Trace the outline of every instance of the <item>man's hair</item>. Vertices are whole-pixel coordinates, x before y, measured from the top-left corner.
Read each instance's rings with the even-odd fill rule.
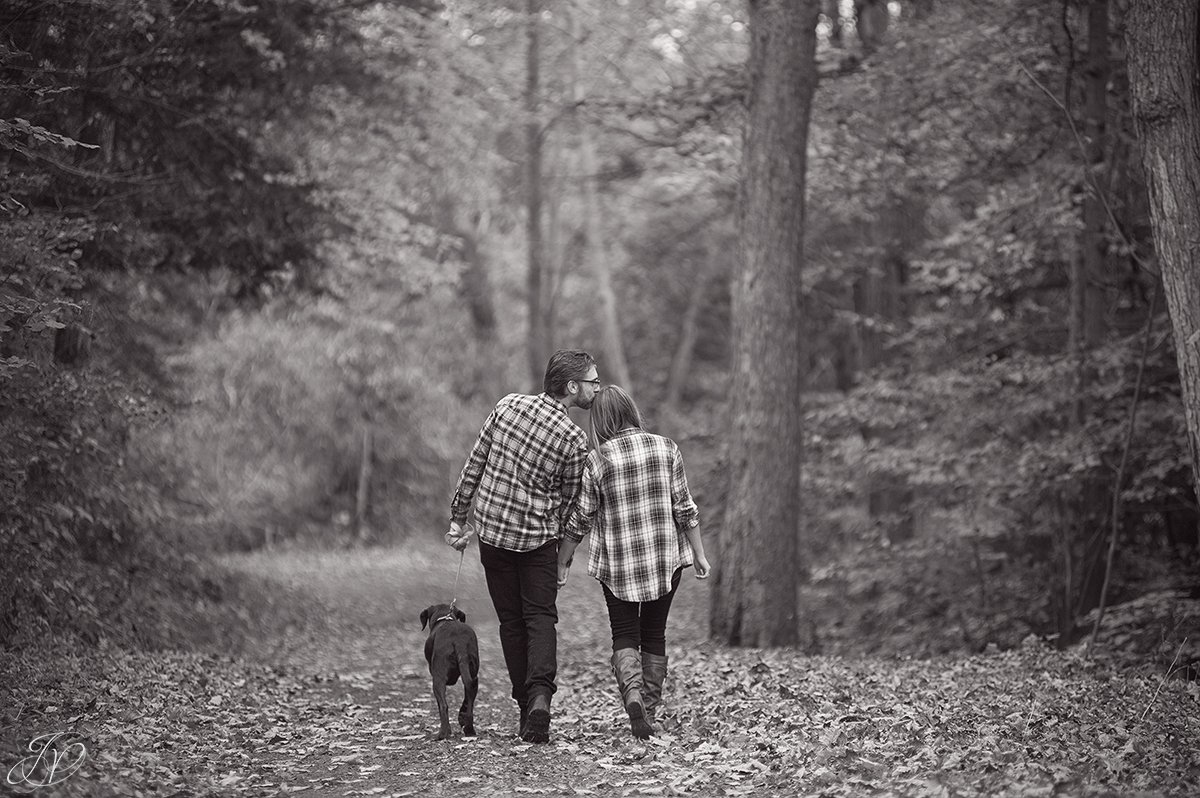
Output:
[[[567,383],[572,380],[582,379],[590,368],[595,364],[595,359],[587,352],[580,350],[559,350],[552,355],[548,362],[545,373],[543,389],[547,395],[557,398],[561,398],[567,394]]]
[[[590,410],[590,423],[593,448],[597,449],[623,429],[630,427],[643,429],[642,417],[634,401],[625,390],[615,385],[607,385],[596,391]]]

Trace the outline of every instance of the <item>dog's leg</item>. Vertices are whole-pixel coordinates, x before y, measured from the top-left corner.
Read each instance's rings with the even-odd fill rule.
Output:
[[[473,723],[473,711],[478,689],[478,681],[476,672],[463,675],[464,697],[459,713],[459,723],[462,728],[463,734],[467,736],[475,736],[476,734]]]
[[[433,691],[439,714],[440,722],[440,728],[439,732],[434,739],[439,740],[445,740],[451,738],[451,730],[448,718],[448,704],[446,696],[446,685],[444,680],[438,680],[435,678],[433,685]]]

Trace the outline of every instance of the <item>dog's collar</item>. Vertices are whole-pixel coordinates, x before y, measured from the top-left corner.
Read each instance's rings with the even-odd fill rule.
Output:
[[[434,620],[432,626],[436,626],[439,622],[450,620],[457,620],[453,612],[450,613]]]

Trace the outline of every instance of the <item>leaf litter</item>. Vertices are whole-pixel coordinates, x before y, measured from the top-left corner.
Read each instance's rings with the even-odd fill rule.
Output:
[[[50,643],[41,651],[1,651],[0,757],[5,772],[23,756],[33,735],[66,730],[85,742],[90,756],[78,774],[38,795],[493,795],[972,795],[1027,796],[1128,794],[1146,796],[1200,795],[1200,690],[1196,683],[1124,671],[1072,652],[1060,652],[1031,641],[1017,650],[940,660],[858,659],[807,656],[792,650],[727,649],[702,639],[704,587],[690,584],[673,615],[661,735],[644,742],[631,739],[608,672],[605,611],[593,584],[568,586],[560,596],[559,692],[555,697],[551,744],[534,746],[520,741],[482,576],[476,571],[463,594],[481,641],[484,665],[475,739],[430,740],[437,725],[422,655],[423,634],[409,618],[428,595],[397,596],[404,559],[348,553],[342,560],[322,556],[324,576],[314,587],[353,639],[329,632],[335,623],[272,645],[275,660],[192,652],[143,652],[111,648],[85,652]],[[357,624],[362,600],[404,607],[382,622]]]

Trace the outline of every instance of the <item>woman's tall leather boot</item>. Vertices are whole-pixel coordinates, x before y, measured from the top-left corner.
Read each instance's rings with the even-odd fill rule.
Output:
[[[656,711],[661,704],[663,686],[668,668],[668,657],[664,655],[651,654],[643,651],[641,654],[643,687],[642,694],[644,714],[648,723],[653,727],[656,722]]]
[[[622,701],[630,720],[631,732],[637,739],[648,739],[654,732],[646,720],[642,696],[643,682],[643,672],[641,655],[637,649],[626,648],[615,651],[612,656],[612,668],[617,681]]]

